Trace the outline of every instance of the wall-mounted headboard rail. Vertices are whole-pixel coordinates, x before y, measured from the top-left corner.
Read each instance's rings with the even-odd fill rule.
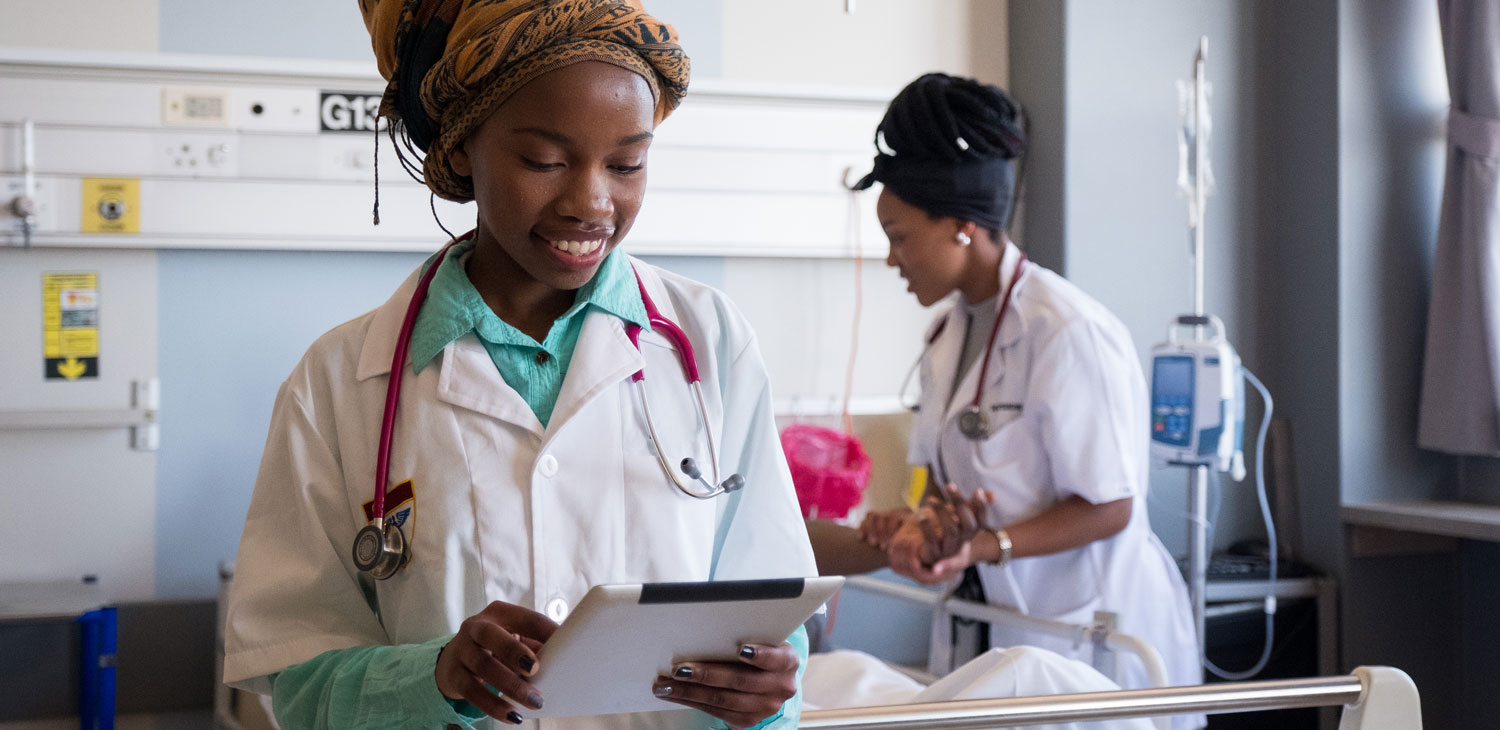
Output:
[[[375,146],[370,100],[384,85],[370,66],[352,63],[195,56],[107,54],[0,48],[0,204],[6,204],[22,190],[22,123],[29,119],[35,127],[36,209],[30,245],[76,247],[373,250],[431,250],[443,235],[432,220],[427,191],[405,176],[385,135],[381,138],[381,226],[371,226]],[[659,130],[651,155],[648,200],[628,240],[633,253],[776,257],[844,257],[853,253],[846,236],[847,206],[840,180],[846,168],[865,170],[872,155],[871,136],[890,95],[883,89],[749,84],[698,80],[683,105]],[[473,222],[471,209],[439,200],[436,208],[449,229],[464,230]],[[0,245],[24,245],[19,218],[0,205]],[[883,256],[885,243],[870,235],[863,254]],[[864,200],[865,230],[874,232],[873,199]],[[102,178],[138,181],[124,184],[89,182]]]

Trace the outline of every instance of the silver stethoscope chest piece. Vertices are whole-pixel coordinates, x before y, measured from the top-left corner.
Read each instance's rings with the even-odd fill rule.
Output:
[[[970,404],[960,413],[957,420],[958,430],[967,438],[973,440],[983,440],[989,436],[989,419],[980,407]]]
[[[367,525],[358,532],[353,549],[353,560],[358,569],[368,572],[378,580],[384,580],[393,576],[399,569],[405,565],[409,557],[405,537],[397,525],[388,523]]]

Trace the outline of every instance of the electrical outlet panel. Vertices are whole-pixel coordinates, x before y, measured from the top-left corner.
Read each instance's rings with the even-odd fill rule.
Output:
[[[229,91],[230,126],[236,129],[250,131],[318,133],[319,128],[319,95],[316,89],[235,87]]]
[[[321,135],[318,139],[318,178],[328,180],[372,180],[374,175],[375,155],[374,143],[363,135],[336,135]],[[405,179],[405,174],[390,147],[388,140],[380,138],[388,166],[387,173]]]
[[[163,133],[155,135],[153,171],[158,174],[177,176],[207,177],[232,177],[237,175],[239,151],[236,136],[231,134],[174,134]]]
[[[164,87],[162,91],[162,126],[176,127],[225,128],[229,126],[229,90],[221,88],[197,87]]]

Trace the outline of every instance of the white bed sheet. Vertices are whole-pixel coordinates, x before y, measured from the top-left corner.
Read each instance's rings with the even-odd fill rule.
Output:
[[[1023,646],[989,650],[927,687],[865,652],[842,650],[810,655],[803,683],[803,709],[832,709],[975,699],[985,699],[1070,693],[1119,690],[1119,686],[1089,665],[1037,647]],[[1149,718],[1033,726],[1050,730],[1155,730]]]

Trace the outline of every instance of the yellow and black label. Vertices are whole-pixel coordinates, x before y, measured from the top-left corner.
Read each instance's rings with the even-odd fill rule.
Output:
[[[77,380],[83,378],[97,378],[99,374],[99,293],[97,272],[49,273],[43,275],[43,315],[45,379]]]

